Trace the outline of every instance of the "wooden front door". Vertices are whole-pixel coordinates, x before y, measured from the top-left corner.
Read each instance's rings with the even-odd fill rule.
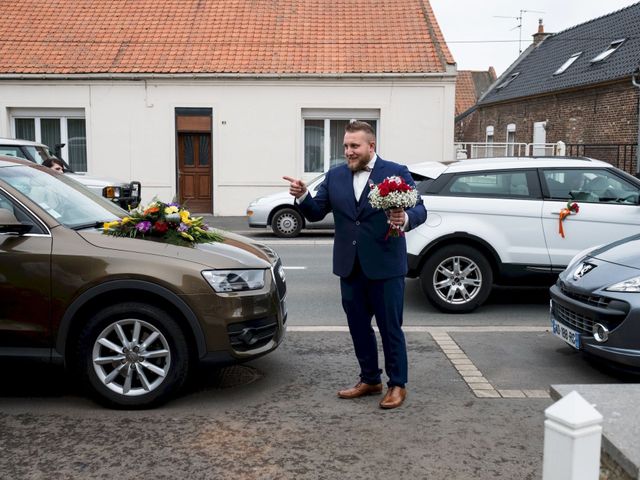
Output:
[[[180,203],[185,204],[187,209],[195,213],[212,213],[212,178],[211,133],[188,133],[178,132],[178,167],[179,181],[178,190]]]

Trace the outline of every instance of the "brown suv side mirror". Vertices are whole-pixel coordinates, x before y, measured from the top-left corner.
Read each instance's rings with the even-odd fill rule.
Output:
[[[9,210],[4,208],[0,208],[0,234],[7,234],[22,235],[29,232],[33,226],[19,222],[13,213]]]

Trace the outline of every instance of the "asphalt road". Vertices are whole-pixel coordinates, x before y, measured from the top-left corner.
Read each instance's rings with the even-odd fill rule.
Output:
[[[46,365],[0,362],[3,378],[0,388],[0,479],[92,479],[153,477],[160,479],[373,479],[384,478],[445,480],[458,479],[536,479],[541,477],[544,411],[552,402],[547,393],[550,384],[616,383],[634,380],[592,364],[547,331],[548,300],[545,289],[499,290],[487,305],[470,315],[444,315],[432,309],[423,298],[417,281],[407,281],[405,326],[410,362],[409,398],[399,410],[379,410],[376,397],[341,401],[335,391],[356,382],[357,368],[339,299],[338,281],[331,273],[330,237],[314,236],[291,242],[265,239],[280,254],[287,269],[289,318],[287,338],[279,350],[245,365],[221,369],[204,366],[195,375],[185,393],[162,408],[143,412],[105,410],[84,397],[61,369]]]

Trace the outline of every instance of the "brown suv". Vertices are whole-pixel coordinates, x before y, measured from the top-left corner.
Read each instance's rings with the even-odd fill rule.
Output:
[[[195,362],[206,359],[220,363],[241,362],[273,351],[283,339],[287,312],[285,303],[286,287],[281,261],[272,249],[224,231],[224,242],[181,246],[140,239],[105,236],[100,229],[104,222],[124,217],[127,213],[110,202],[93,195],[75,181],[29,162],[0,156],[0,356],[33,356],[63,362],[100,402],[116,407],[131,408],[157,406],[179,390]]]

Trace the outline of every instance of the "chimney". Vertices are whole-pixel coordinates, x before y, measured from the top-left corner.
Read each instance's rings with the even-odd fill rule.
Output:
[[[492,82],[496,80],[497,79],[496,72],[493,66],[490,66],[488,72],[489,75]]]
[[[533,39],[533,45],[537,45],[542,42],[545,38],[553,34],[549,33],[545,33],[544,30],[543,20],[541,17],[539,20],[538,30],[537,33],[536,33],[532,35]]]

